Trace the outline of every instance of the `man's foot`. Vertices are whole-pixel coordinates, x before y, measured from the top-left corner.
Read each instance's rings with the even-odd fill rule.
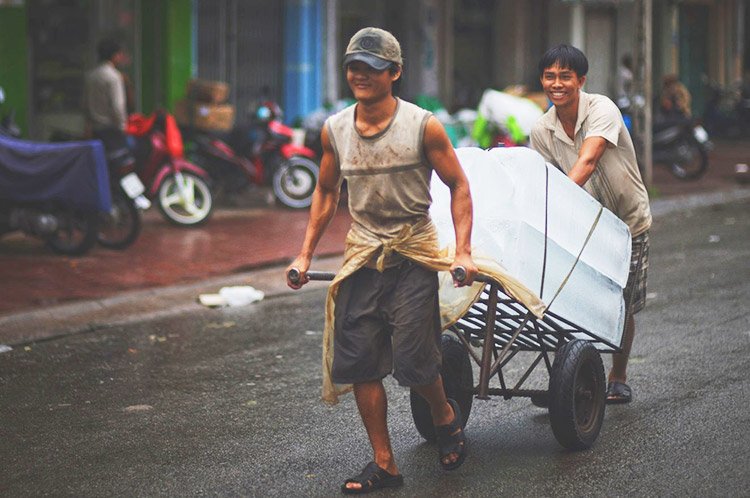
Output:
[[[614,381],[608,383],[606,395],[606,404],[620,404],[632,402],[632,390],[628,385],[622,382]]]
[[[403,485],[403,476],[400,474],[395,475],[391,474],[372,461],[363,470],[360,474],[355,477],[346,480],[342,486],[341,489],[344,494],[365,494],[382,488],[397,487]]]
[[[441,465],[444,470],[453,470],[459,467],[465,459],[467,452],[467,443],[465,434],[462,425],[462,417],[458,403],[452,399],[447,399],[453,410],[454,414],[453,421],[446,425],[436,426],[435,429],[439,451],[439,460]]]

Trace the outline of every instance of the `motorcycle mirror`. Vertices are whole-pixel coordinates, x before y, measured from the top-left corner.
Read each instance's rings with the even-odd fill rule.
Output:
[[[0,89],[0,104],[4,103],[5,101],[5,97],[4,90],[1,86]]]

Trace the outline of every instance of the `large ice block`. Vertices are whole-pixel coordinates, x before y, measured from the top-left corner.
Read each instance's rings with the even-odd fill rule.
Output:
[[[623,292],[628,276],[631,246],[629,228],[612,213],[604,208],[592,197],[534,151],[523,147],[485,149],[461,148],[455,150],[470,182],[474,209],[472,244],[477,251],[490,256],[548,304],[550,311],[616,345],[620,346],[625,315]],[[454,244],[455,238],[450,208],[450,192],[435,174],[431,186],[433,200],[431,215],[437,227],[442,247]],[[545,232],[547,243],[545,267]]]

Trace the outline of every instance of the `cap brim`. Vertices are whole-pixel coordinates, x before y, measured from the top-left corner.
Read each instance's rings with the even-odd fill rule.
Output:
[[[343,64],[345,67],[352,62],[356,61],[360,61],[365,63],[377,70],[381,71],[387,69],[393,62],[381,58],[369,53],[363,52],[355,52],[357,53],[352,53],[345,56]]]

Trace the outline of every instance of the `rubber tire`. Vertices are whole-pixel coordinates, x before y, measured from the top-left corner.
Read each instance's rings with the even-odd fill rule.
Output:
[[[463,345],[454,335],[447,333],[441,337],[442,359],[441,374],[443,379],[444,389],[447,397],[455,400],[461,409],[462,419],[462,427],[466,426],[471,411],[473,400],[473,371],[468,352]],[[426,400],[415,391],[411,389],[410,396],[411,412],[417,430],[422,437],[429,442],[436,442],[436,437],[430,407]]]
[[[293,156],[290,158],[280,163],[273,176],[272,183],[273,192],[278,202],[286,207],[296,209],[301,209],[309,207],[312,202],[312,197],[316,187],[319,175],[319,166],[312,160],[302,156]],[[293,191],[288,188],[290,181],[295,188],[300,181],[304,182],[302,191]]]
[[[708,152],[694,140],[686,140],[686,145],[695,150],[693,154],[697,154],[697,158],[693,160],[699,161],[696,169],[691,169],[687,170],[683,168],[681,164],[677,162],[672,162],[669,166],[670,170],[675,177],[682,180],[696,180],[706,173],[708,166]]]
[[[110,222],[109,215],[104,214],[100,217],[99,228],[97,232],[97,242],[104,247],[111,249],[124,249],[133,244],[140,234],[142,227],[142,219],[140,210],[136,207],[134,202],[119,188],[112,193],[112,205],[121,211],[123,220],[127,227],[122,232],[120,237],[107,237],[103,231]]]
[[[203,224],[209,219],[213,209],[213,197],[206,179],[186,171],[182,171],[183,177],[188,178],[196,185],[197,189],[203,197],[203,204],[208,206],[204,211],[202,216],[193,218],[188,215],[182,215],[174,211],[171,207],[163,205],[165,191],[173,187],[176,183],[174,174],[168,175],[163,181],[159,187],[156,202],[161,212],[167,220],[176,225],[181,226],[197,226]]]
[[[579,450],[591,447],[599,434],[605,413],[605,398],[606,386],[603,363],[600,354],[592,344],[586,341],[577,339],[569,342],[555,355],[549,382],[549,415],[553,433],[560,444],[567,449]]]
[[[93,248],[97,241],[98,223],[98,214],[94,212],[84,211],[68,208],[60,208],[54,212],[62,226],[53,234],[47,238],[47,245],[55,252],[59,254],[71,256],[80,256],[86,253]],[[67,236],[71,235],[74,231],[81,236],[72,241]],[[68,227],[72,227],[72,230],[67,230]]]

